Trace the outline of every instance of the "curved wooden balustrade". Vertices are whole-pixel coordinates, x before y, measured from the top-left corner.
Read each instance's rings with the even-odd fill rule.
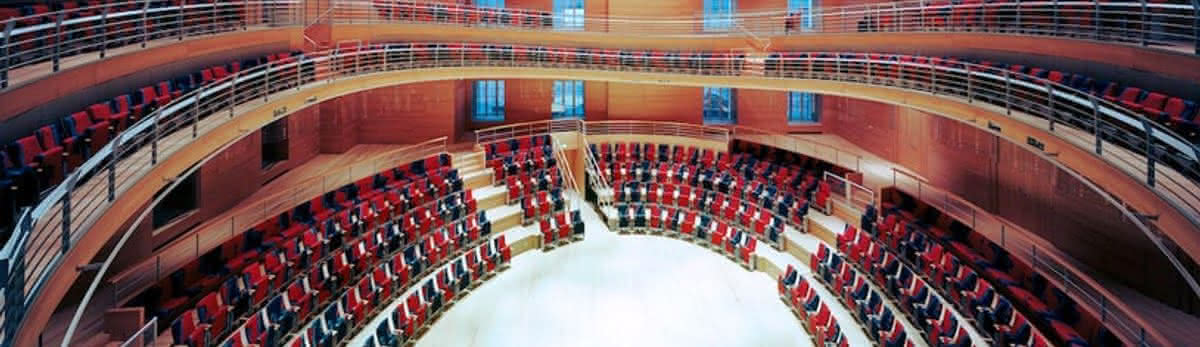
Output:
[[[373,46],[357,51],[250,69],[192,93],[146,117],[99,152],[30,213],[23,214],[19,231],[3,252],[9,262],[7,288],[22,288],[5,304],[5,316],[17,319],[27,329],[9,330],[21,333],[16,343],[28,342],[48,317],[50,310],[25,309],[55,305],[77,275],[69,266],[89,261],[111,236],[162,187],[193,164],[279,116],[340,95],[405,82],[470,78],[560,78],[692,86],[718,85],[734,87],[808,91],[864,98],[908,106],[970,122],[986,119],[1013,130],[1000,134],[1017,143],[1029,136],[1047,137],[1045,122],[1024,113],[1046,108],[1037,106],[1036,89],[1007,94],[1029,104],[1006,110],[980,95],[986,91],[994,99],[998,77],[1006,88],[1015,83],[1012,75],[952,67],[834,57],[796,59],[817,66],[833,63],[832,70],[782,72],[768,76],[744,76],[735,59],[720,58],[685,66],[620,65],[620,56],[602,53],[562,52],[570,60],[516,59],[516,51],[467,47],[454,49],[414,49],[401,46]],[[1060,124],[1045,140],[1047,150],[1060,152],[1059,162],[1088,173],[1101,172],[1107,182],[1127,182],[1112,188],[1135,209],[1161,213],[1157,224],[1189,253],[1194,255],[1198,243],[1187,218],[1157,198],[1146,198],[1146,186],[1128,184],[1129,174],[1092,152],[1090,141],[1083,147],[1061,134],[1066,127]],[[895,64],[921,72],[891,76],[871,74],[884,71],[876,65]],[[1124,122],[1119,109],[1106,109],[1107,122]],[[954,93],[962,82],[970,83],[965,97]],[[1107,145],[1104,153],[1122,152],[1123,148]],[[1052,94],[1060,91],[1047,83]],[[1036,87],[1039,81],[1023,82]]]

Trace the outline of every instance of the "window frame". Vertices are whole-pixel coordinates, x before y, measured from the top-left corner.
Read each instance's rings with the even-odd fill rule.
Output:
[[[702,4],[703,8],[703,30],[707,32],[712,31],[718,32],[731,30],[735,26],[737,10],[737,0],[704,0]]]
[[[553,0],[552,9],[553,7],[553,27],[556,30],[571,31],[580,31],[584,30],[585,24],[585,5],[584,0]]]
[[[472,121],[479,123],[497,123],[504,122],[506,114],[505,93],[505,80],[476,80],[474,84],[473,94]]]
[[[820,96],[814,93],[798,92],[792,91],[788,93],[788,103],[787,120],[789,125],[815,125],[821,123],[820,106]]]
[[[735,88],[717,87],[704,87],[702,100],[702,120],[704,125],[732,125],[737,124],[737,94]],[[721,108],[713,107],[715,100],[710,98],[714,96],[723,98],[728,108]],[[719,115],[725,115],[722,117],[715,117]]]
[[[584,119],[586,115],[585,104],[585,85],[583,80],[554,80],[552,86],[551,111],[551,119]],[[555,111],[556,104],[560,107],[561,111]]]

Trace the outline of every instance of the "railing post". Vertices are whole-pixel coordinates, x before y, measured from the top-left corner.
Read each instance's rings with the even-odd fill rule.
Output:
[[[973,80],[972,76],[973,72],[969,66],[964,66],[966,73],[967,93],[967,97],[968,103],[973,103]]]
[[[148,37],[150,36],[148,28],[148,21],[147,19],[148,15],[148,11],[150,7],[150,0],[146,0],[143,2],[143,6],[141,10],[141,20],[140,22],[142,30],[142,39],[140,44],[141,48],[145,48],[147,45]]]
[[[118,154],[120,153],[121,143],[120,139],[124,136],[119,135],[114,138],[107,170],[107,201],[112,202],[115,198],[115,172],[116,164],[119,159]]]
[[[198,135],[198,126],[200,109],[199,106],[201,100],[198,95],[193,98],[192,109],[192,138],[195,139]],[[229,101],[233,105],[232,94]]]
[[[179,9],[177,12],[177,20],[178,36],[178,40],[182,41],[184,34],[185,30],[184,15],[185,8],[187,4],[187,0],[181,0],[180,3]]]
[[[1047,118],[1049,122],[1049,130],[1053,133],[1057,115],[1055,108],[1055,104],[1053,96],[1053,86],[1047,79],[1043,83],[1045,84],[1047,95],[1047,113],[1048,111]]]
[[[1147,184],[1153,188],[1155,185],[1155,159],[1156,155],[1152,141],[1153,137],[1154,128],[1148,119],[1144,118],[1142,119],[1145,136],[1145,155],[1147,159]]]
[[[1011,115],[1011,102],[1010,98],[1011,88],[1011,75],[1009,70],[1003,70],[1005,82],[1005,107],[1006,115]]]
[[[1059,0],[1053,0],[1052,4],[1053,12],[1052,10],[1053,18],[1053,33],[1055,34],[1061,32],[1060,27],[1061,27],[1060,20],[1060,9]]]
[[[100,24],[98,29],[100,38],[99,45],[99,58],[104,58],[106,54],[108,34],[107,19],[110,7],[105,5],[101,11]]]
[[[12,34],[15,24],[15,20],[8,20],[5,24],[3,35],[3,46],[0,46],[0,56],[3,60],[0,66],[0,88],[7,88],[9,83],[8,78],[8,74],[12,60],[10,56],[10,50],[9,48],[12,43]]]
[[[264,81],[263,92],[264,90],[263,101],[265,102],[269,100],[269,95],[271,92],[271,71],[273,70],[273,66],[269,63],[264,70]]]
[[[52,55],[52,72],[58,72],[60,68],[60,53],[62,45],[62,22],[65,16],[65,12],[60,12],[56,18],[55,29],[55,42]]]
[[[933,95],[937,95],[937,69],[936,65],[931,62],[930,65],[930,79],[931,83],[930,86],[930,90]]]
[[[1090,99],[1092,107],[1093,123],[1093,133],[1095,140],[1095,153],[1098,155],[1102,155],[1102,147],[1101,126],[1099,115],[1099,107],[1097,103],[1097,99],[1095,97],[1091,97]]]
[[[70,247],[71,221],[71,194],[74,189],[74,179],[69,179],[63,184],[66,184],[66,188],[62,200],[61,217],[62,221],[61,230],[62,233],[61,238],[62,238],[61,249],[62,254],[66,254]]]
[[[157,159],[158,155],[157,151],[159,134],[159,115],[162,112],[156,112],[153,116],[149,121],[151,122],[150,127],[151,125],[153,131],[152,133],[151,150],[152,148],[151,157],[151,164],[154,165],[157,163]]]
[[[1193,0],[1191,1],[1193,8],[1193,33],[1194,53],[1200,56],[1200,0]]]
[[[243,4],[241,8],[241,22],[243,31],[248,30],[249,14],[248,7],[249,9],[249,0],[243,0]],[[267,11],[265,10],[260,7],[260,11]],[[272,4],[271,7],[277,6],[276,4]]]
[[[1092,7],[1093,5],[1093,18],[1092,18],[1094,37],[1095,39],[1099,39],[1101,35],[1100,29],[1101,27],[1101,21],[1099,0],[1093,0]],[[1200,51],[1200,45],[1196,48]],[[1200,0],[1192,0],[1195,2]],[[1200,20],[1200,18],[1197,19]]]
[[[1149,22],[1147,0],[1140,0],[1141,5],[1140,10],[1141,14],[1139,24],[1141,32],[1139,36],[1141,40],[1141,46],[1148,46],[1148,26]]]
[[[211,10],[210,15],[212,19],[211,23],[212,27],[211,30],[213,34],[219,32],[218,11],[218,6],[224,2],[216,1],[210,2]]]
[[[241,73],[240,71],[233,74],[232,81],[231,90],[231,94],[235,96],[233,101],[232,99],[228,106],[228,111],[229,117],[231,120],[234,116],[234,106],[236,103],[236,98],[238,94],[237,91],[238,82]]]

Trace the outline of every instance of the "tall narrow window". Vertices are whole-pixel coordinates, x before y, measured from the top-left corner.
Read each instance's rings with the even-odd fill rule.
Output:
[[[734,16],[736,12],[736,0],[704,0],[704,30],[709,31],[723,31],[734,27]]]
[[[553,82],[553,98],[551,108],[552,118],[555,119],[565,118],[584,119],[584,83],[580,80],[558,80]]]
[[[181,216],[197,208],[199,195],[198,183],[199,169],[186,177],[180,179],[184,180],[172,190],[168,192],[164,186],[155,196],[167,194],[152,210],[152,228],[157,229],[167,225]]]
[[[812,93],[794,92],[790,92],[789,97],[788,120],[789,124],[798,124],[819,123],[820,119],[817,104],[818,97]]]
[[[260,130],[261,138],[261,167],[264,169],[271,168],[274,164],[288,160],[288,139],[287,118],[283,118],[272,122],[265,126]]]
[[[786,21],[786,29],[790,32],[809,32],[815,30],[816,23],[814,14],[817,0],[788,0],[788,15]]]
[[[736,103],[734,90],[729,88],[704,87],[703,110],[703,120],[705,124],[736,124]]]
[[[584,26],[584,0],[553,0],[554,22],[554,28],[560,30],[583,30]]]
[[[474,93],[475,103],[473,119],[480,122],[500,122],[504,121],[505,109],[505,93],[503,80],[483,80],[481,81],[476,81]]]

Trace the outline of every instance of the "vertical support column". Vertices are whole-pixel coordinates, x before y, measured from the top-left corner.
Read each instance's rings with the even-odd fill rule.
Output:
[[[178,35],[177,33],[178,40],[182,41],[185,31],[184,12],[187,5],[187,0],[181,0],[179,8],[176,15]]]
[[[1149,23],[1150,19],[1148,15],[1148,8],[1146,0],[1140,0],[1140,20],[1138,26],[1140,29],[1139,38],[1140,36],[1142,46],[1147,46],[1148,44],[1149,36],[1148,31],[1150,30]]]
[[[1095,141],[1095,153],[1098,155],[1102,155],[1102,144],[1101,127],[1101,123],[1099,119],[1099,107],[1097,103],[1097,99],[1094,97],[1090,98],[1093,114],[1093,133]]]
[[[119,160],[119,154],[121,150],[121,139],[125,136],[119,135],[114,138],[113,146],[111,148],[110,160],[108,162],[107,175],[107,201],[111,202],[115,200],[116,191],[115,190],[115,174],[116,164]]]
[[[1045,86],[1047,94],[1047,113],[1048,111],[1047,118],[1049,122],[1049,128],[1052,133],[1055,126],[1057,114],[1055,107],[1054,95],[1053,86],[1049,81],[1044,81]]]
[[[1005,90],[1005,101],[1004,99],[1006,115],[1011,115],[1011,102],[1010,98],[1011,88],[1011,74],[1008,70],[1004,70]]]

